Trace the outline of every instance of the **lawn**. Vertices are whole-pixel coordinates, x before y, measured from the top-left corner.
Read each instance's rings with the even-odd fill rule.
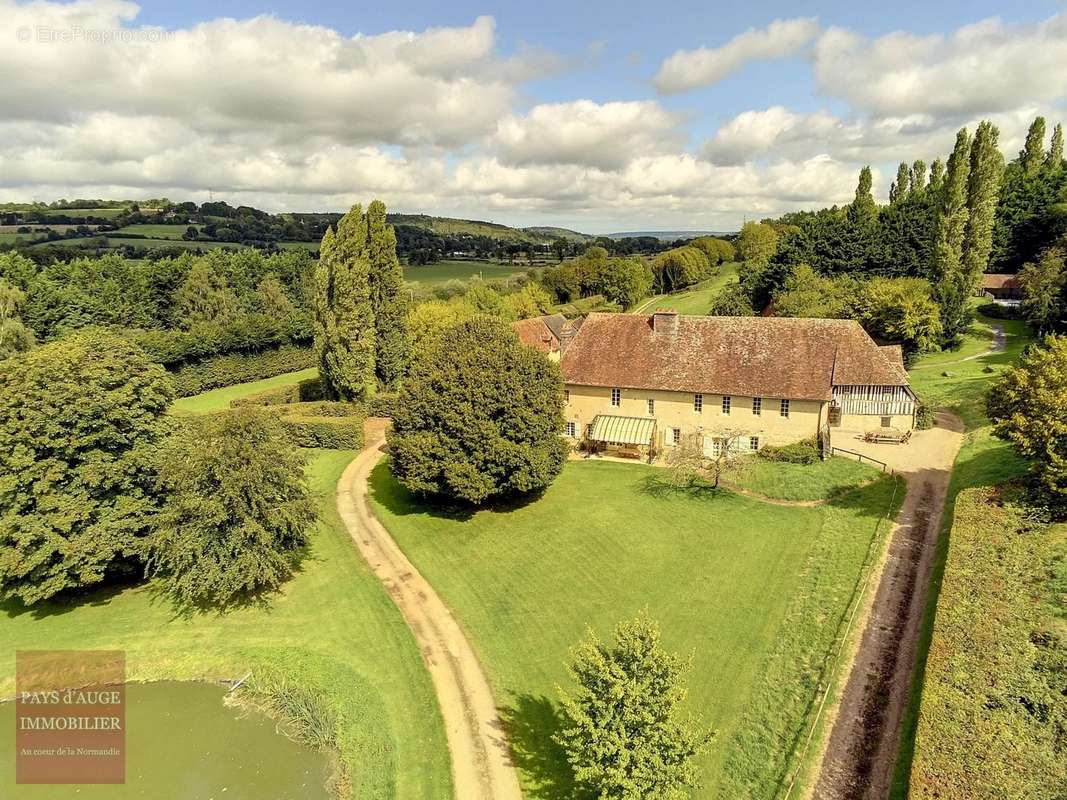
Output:
[[[673,309],[684,315],[707,315],[715,297],[721,289],[729,283],[736,282],[738,273],[738,263],[729,263],[721,266],[716,276],[684,291],[667,295],[659,295],[640,304],[634,309],[633,313],[650,314],[657,310]]]
[[[525,273],[530,267],[519,264],[505,264],[477,261],[453,261],[448,260],[420,266],[404,266],[404,278],[410,282],[433,283],[442,283],[452,280],[467,280],[479,274],[485,279],[502,278]]]
[[[196,395],[175,400],[171,409],[178,413],[209,413],[228,409],[230,401],[235,399],[266,390],[295,384],[318,375],[318,367],[283,374],[269,378],[215,389]]]
[[[751,491],[774,498],[795,501],[816,501],[831,498],[858,485],[874,479],[882,474],[881,470],[853,459],[837,456],[826,461],[808,465],[775,462],[758,457],[748,459],[739,477],[727,479],[732,483]]]
[[[385,463],[374,471],[371,488],[373,507],[411,559],[442,595],[471,635],[501,704],[527,798],[570,798],[567,766],[550,737],[558,724],[558,686],[568,686],[567,654],[590,628],[605,636],[616,623],[647,607],[662,626],[666,647],[693,656],[689,705],[718,736],[700,764],[704,785],[696,798],[749,798],[770,796],[788,770],[797,741],[806,733],[813,698],[858,582],[872,552],[872,540],[887,528],[880,522],[892,502],[894,479],[888,478],[818,508],[774,505],[727,492],[678,492],[662,485],[663,473],[645,466],[593,461],[568,463],[562,475],[541,497],[518,507],[455,516],[422,506],[393,480]]]
[[[13,674],[16,649],[123,649],[129,680],[238,678],[262,665],[292,673],[303,685],[323,692],[350,721],[341,737],[343,754],[352,771],[355,797],[435,800],[452,795],[448,750],[432,686],[412,637],[394,605],[357,552],[334,510],[336,480],[355,453],[338,451],[311,451],[308,472],[321,514],[302,571],[262,605],[243,608],[223,615],[207,614],[183,618],[146,586],[93,592],[74,601],[48,603],[29,611],[16,604],[4,604],[0,624],[0,639],[8,643],[0,652],[0,697],[14,690]]]

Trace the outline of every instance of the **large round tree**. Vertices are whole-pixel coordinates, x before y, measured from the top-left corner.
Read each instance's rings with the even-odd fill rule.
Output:
[[[531,492],[547,486],[560,473],[568,450],[562,433],[562,378],[559,368],[538,351],[522,346],[509,324],[495,318],[477,317],[450,328],[430,350],[415,361],[404,384],[388,438],[394,475],[410,490],[478,505],[494,498]]]
[[[98,584],[110,571],[134,561],[154,508],[151,452],[161,433],[161,419],[174,395],[166,373],[133,344],[105,332],[88,329],[0,362],[0,594],[31,604],[66,590]]]

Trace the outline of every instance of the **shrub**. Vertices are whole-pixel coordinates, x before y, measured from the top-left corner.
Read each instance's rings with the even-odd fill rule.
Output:
[[[379,393],[370,398],[367,404],[367,415],[373,417],[392,417],[395,415],[399,400],[399,395],[394,393]]]
[[[919,430],[928,430],[934,427],[935,423],[935,416],[934,411],[930,406],[923,402],[919,402],[916,408],[915,417],[915,427]]]
[[[1021,308],[1002,305],[994,302],[989,302],[978,307],[977,312],[988,318],[1001,319],[1018,319],[1022,318]]]
[[[282,438],[280,427],[270,415],[245,410],[187,419],[159,451],[158,470],[165,498],[146,548],[147,570],[181,606],[225,606],[277,587],[292,574],[306,541],[306,531],[315,518],[315,508],[304,476],[304,457]]]
[[[364,419],[362,415],[336,416],[294,415],[283,415],[279,419],[282,430],[292,445],[305,448],[340,449],[360,449],[363,444],[363,427]]]
[[[198,362],[183,363],[171,372],[177,396],[182,397],[194,395],[208,390],[271,377],[312,367],[317,363],[312,349],[289,345],[285,345],[274,350],[252,353],[236,353],[211,357]]]
[[[128,568],[136,557],[155,508],[151,453],[162,433],[163,416],[174,395],[164,370],[130,342],[99,330],[87,329],[0,363],[0,592],[6,597],[17,597],[29,605],[65,590],[95,585],[119,568]]]
[[[803,440],[803,441],[782,446],[765,446],[759,451],[759,455],[763,458],[771,461],[796,464],[813,464],[820,460],[820,449],[817,441],[813,439]]]

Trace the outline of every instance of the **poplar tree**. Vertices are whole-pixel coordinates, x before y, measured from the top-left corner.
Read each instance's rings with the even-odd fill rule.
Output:
[[[969,293],[973,293],[988,263],[992,242],[994,217],[1004,168],[1003,158],[998,148],[999,131],[990,121],[983,121],[978,126],[971,149],[968,182],[968,219],[963,241],[962,262],[963,272],[961,278]]]
[[[918,159],[914,161],[911,170],[911,194],[916,194],[922,192],[925,186],[926,178],[926,165],[923,160]]]
[[[906,162],[901,162],[898,167],[897,175],[895,180],[891,185],[889,195],[889,200],[891,205],[897,205],[907,197],[910,191],[910,182],[911,174],[910,169]]]
[[[858,225],[865,225],[873,223],[877,216],[877,206],[872,193],[872,174],[869,166],[864,166],[860,171],[857,188],[853,202],[849,207],[848,213],[850,221]]]
[[[964,127],[958,133],[954,149],[949,159],[942,192],[934,251],[933,277],[936,283],[936,295],[941,308],[943,329],[946,342],[955,339],[961,327],[969,294],[967,281],[963,279],[963,246],[968,220],[968,180],[970,168],[971,139]]]
[[[376,199],[368,206],[367,219],[370,297],[374,317],[376,352],[376,373],[381,386],[388,388],[395,387],[405,371],[408,356],[407,305],[403,290],[404,276],[396,251],[396,237],[394,228],[386,223],[386,205]]]
[[[1064,142],[1062,125],[1058,123],[1054,127],[1049,150],[1046,159],[1046,167],[1053,171],[1059,171],[1063,168],[1064,150]]]
[[[1046,130],[1046,122],[1044,117],[1038,116],[1029,127],[1025,142],[1024,149],[1020,151],[1019,158],[1025,174],[1030,175],[1036,173],[1045,160],[1044,141]]]
[[[930,171],[930,178],[928,186],[931,193],[938,193],[942,191],[943,185],[945,167],[943,162],[939,157],[931,164]]]
[[[328,395],[336,399],[365,400],[371,392],[375,375],[375,329],[369,282],[369,261],[367,251],[367,223],[358,204],[338,221],[336,231],[328,228],[320,247],[320,259],[315,274],[314,337],[322,382]]]

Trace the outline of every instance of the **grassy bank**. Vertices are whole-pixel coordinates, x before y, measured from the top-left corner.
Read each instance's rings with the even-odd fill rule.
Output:
[[[662,473],[645,467],[608,462],[569,463],[560,478],[540,497],[518,507],[452,515],[423,506],[393,480],[386,465],[378,466],[370,482],[375,510],[408,555],[446,600],[471,635],[501,704],[527,798],[571,798],[568,768],[551,736],[559,722],[558,685],[566,685],[568,653],[590,626],[605,636],[617,622],[647,607],[662,626],[666,646],[694,657],[689,704],[718,735],[701,766],[704,785],[696,797],[747,798],[771,795],[780,781],[796,738],[801,735],[829,653],[892,493],[891,480],[881,481],[822,507],[805,508],[774,505],[727,492],[675,491],[662,486]]]
[[[228,409],[230,401],[266,390],[295,384],[318,376],[318,367],[288,373],[261,380],[238,384],[213,390],[196,395],[175,400],[172,406],[173,412],[190,414],[218,412]]]
[[[739,263],[728,263],[720,266],[718,274],[712,278],[686,290],[672,294],[656,296],[636,306],[632,313],[650,314],[657,310],[673,309],[684,315],[707,315],[715,297],[721,289],[729,283],[737,281]]]

